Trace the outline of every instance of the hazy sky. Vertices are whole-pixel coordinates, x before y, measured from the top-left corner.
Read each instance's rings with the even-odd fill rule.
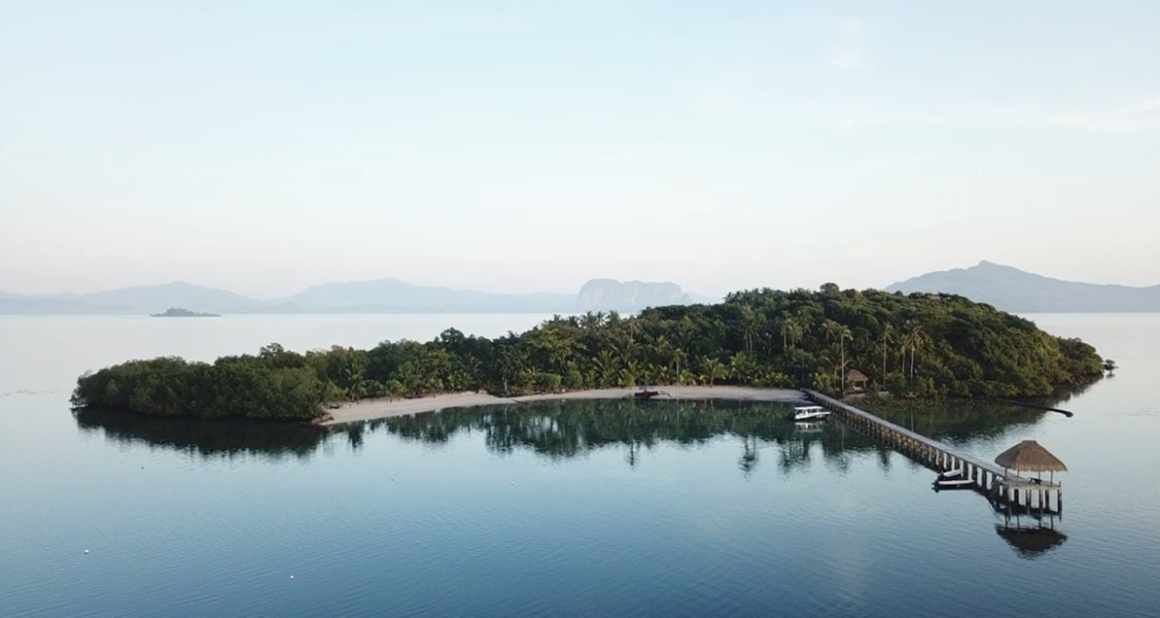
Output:
[[[184,280],[270,297],[324,281],[397,277],[414,282],[503,291],[574,291],[588,277],[670,280],[703,294],[759,286],[880,286],[922,272],[991,260],[1063,278],[1144,285],[1160,283],[1160,2],[639,2],[628,0],[540,2],[226,1],[157,2],[0,0],[0,291],[40,293]]]

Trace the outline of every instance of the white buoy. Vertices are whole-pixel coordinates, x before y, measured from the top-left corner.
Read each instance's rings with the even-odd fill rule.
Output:
[[[84,552],[84,554],[88,554],[91,552],[87,549],[85,549]]]
[[[292,580],[294,579],[294,575],[291,575],[290,578]]]

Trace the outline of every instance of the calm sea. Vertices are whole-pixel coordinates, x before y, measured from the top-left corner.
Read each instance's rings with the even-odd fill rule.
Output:
[[[1117,374],[1058,404],[1077,413],[1074,418],[1020,409],[955,404],[933,413],[901,413],[893,418],[988,459],[1024,438],[1035,438],[1068,464],[1062,520],[1007,519],[976,493],[931,491],[932,472],[836,423],[805,432],[782,420],[783,409],[773,405],[575,403],[467,410],[373,423],[327,433],[282,426],[167,421],[70,413],[67,401],[76,374],[130,358],[177,355],[206,360],[276,341],[295,349],[433,337],[446,326],[490,336],[530,327],[545,316],[267,316],[172,320],[126,317],[0,317],[0,616],[869,616],[1074,616],[1160,616],[1160,411],[1155,384],[1160,371],[1160,315],[1030,316],[1053,334],[1082,337],[1121,365]]]

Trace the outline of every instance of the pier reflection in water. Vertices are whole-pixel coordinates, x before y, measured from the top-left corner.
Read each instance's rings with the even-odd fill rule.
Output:
[[[1060,516],[1052,515],[1041,517],[1028,517],[1010,516],[1004,517],[1003,522],[995,524],[996,533],[1008,543],[1020,558],[1031,559],[1038,558],[1054,550],[1068,540],[1068,536],[1055,528]]]
[[[796,424],[786,419],[787,405],[725,402],[668,402],[572,401],[456,409],[342,425],[328,429],[299,424],[246,421],[147,417],[91,410],[73,412],[79,428],[86,433],[103,435],[109,442],[134,443],[156,448],[183,451],[209,458],[249,455],[275,459],[290,457],[308,458],[325,445],[345,441],[357,452],[368,437],[381,432],[429,445],[443,445],[461,434],[482,433],[486,449],[502,455],[524,449],[550,459],[565,459],[584,455],[597,449],[620,448],[625,450],[629,466],[661,442],[693,447],[723,436],[739,437],[739,470],[749,472],[775,448],[779,468],[788,472],[807,465],[817,455],[841,467],[844,457],[853,452],[878,451],[882,467],[890,467],[889,451],[873,440],[838,423]]]
[[[501,455],[525,450],[550,459],[568,459],[601,449],[623,448],[626,462],[631,467],[661,442],[691,447],[722,437],[739,438],[738,470],[745,475],[770,459],[786,474],[807,466],[818,456],[841,471],[854,453],[875,452],[881,469],[890,469],[892,449],[840,422],[796,423],[787,420],[789,405],[733,402],[696,402],[566,401],[444,410],[440,412],[387,418],[324,429],[301,424],[220,420],[168,419],[89,410],[74,412],[79,429],[86,433],[101,434],[110,442],[135,443],[210,457],[309,458],[325,445],[344,442],[357,452],[368,437],[381,432],[432,446],[448,443],[458,435],[480,433],[487,450]],[[883,415],[924,430],[937,425],[937,435],[948,442],[971,445],[999,440],[1011,429],[1036,423],[1046,412],[1011,406],[973,406],[954,414],[930,406],[889,411]]]
[[[840,474],[846,473],[854,456],[869,453],[880,469],[887,472],[898,459],[889,447],[841,422],[795,423],[789,420],[789,405],[730,402],[691,402],[569,401],[456,409],[349,424],[326,429],[306,425],[224,420],[162,419],[96,411],[78,411],[75,418],[82,432],[103,435],[107,441],[182,452],[208,459],[254,457],[266,460],[309,459],[319,452],[344,443],[357,454],[375,434],[385,434],[438,449],[450,444],[458,437],[478,435],[488,451],[503,456],[523,451],[550,460],[569,460],[601,450],[620,449],[626,466],[635,467],[654,449],[664,443],[692,449],[720,439],[737,439],[736,470],[746,478],[763,465],[774,465],[783,477],[806,471],[819,460]],[[968,446],[1002,442],[1007,431],[1034,423],[1047,413],[1014,406],[978,405],[959,409],[956,414],[925,405],[887,411],[894,419],[928,429],[935,427],[941,438]],[[995,530],[1022,558],[1036,558],[1062,544],[1068,537],[1055,529],[1058,518],[1015,513],[995,504]],[[927,468],[927,463],[905,458],[912,468]]]
[[[868,400],[856,404],[916,432],[952,444],[959,451],[988,461],[1021,440],[1035,439],[1067,463],[1068,508],[1062,520],[993,507],[970,491],[932,492],[930,469],[836,424],[796,428],[775,413],[746,419],[746,406],[693,404],[678,411],[665,401],[625,413],[660,413],[675,427],[647,428],[658,419],[619,419],[599,402],[469,410],[336,429],[68,414],[68,391],[79,372],[129,358],[173,353],[205,359],[229,352],[256,324],[238,324],[232,331],[165,340],[139,330],[159,324],[118,318],[17,320],[0,334],[8,361],[0,375],[0,548],[0,613],[5,616],[170,615],[177,606],[187,615],[630,616],[945,616],[1160,616],[1160,540],[1154,526],[1160,515],[1158,450],[1160,419],[1155,392],[1160,326],[1157,316],[1041,316],[1053,334],[1090,339],[1124,368],[1077,399],[1056,403],[1075,417],[997,404],[895,402],[888,411]],[[349,323],[312,317],[296,348],[344,341],[335,330]],[[358,346],[401,333],[380,327]],[[278,319],[265,326],[287,332],[302,325]],[[567,420],[590,405],[592,419]]]

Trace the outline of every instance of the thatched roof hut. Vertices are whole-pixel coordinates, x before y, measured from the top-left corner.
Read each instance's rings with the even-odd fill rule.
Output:
[[[869,385],[869,378],[863,373],[857,369],[850,369],[846,375],[846,382],[850,383],[855,390],[863,390]]]
[[[1021,471],[1035,472],[1048,471],[1067,471],[1066,465],[1034,440],[1025,440],[995,457],[995,463],[1006,469],[1014,469],[1017,473]]]

